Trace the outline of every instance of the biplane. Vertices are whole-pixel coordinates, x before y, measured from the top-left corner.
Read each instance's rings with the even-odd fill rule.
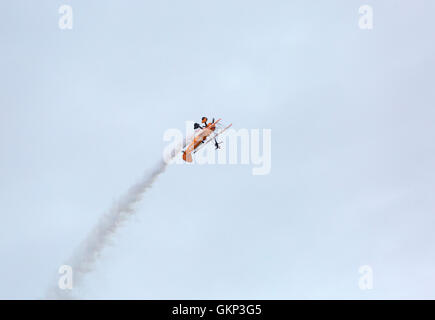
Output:
[[[209,123],[207,123],[208,119],[206,117],[202,117],[201,124],[197,123],[194,124],[194,128],[195,132],[192,142],[187,146],[183,153],[182,157],[184,161],[189,162],[193,162],[192,154],[196,153],[211,141],[214,141],[215,149],[220,149],[220,145],[222,142],[217,142],[217,137],[230,128],[232,124],[230,124],[223,128],[220,122],[221,118],[215,121],[214,119]]]

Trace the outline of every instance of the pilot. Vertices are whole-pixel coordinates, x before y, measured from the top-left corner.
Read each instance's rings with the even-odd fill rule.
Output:
[[[201,126],[200,124],[196,123],[194,123],[194,128],[195,130],[199,128],[205,128],[207,127],[207,120],[209,120],[205,117],[202,117],[202,119],[201,123],[205,125],[202,127]]]

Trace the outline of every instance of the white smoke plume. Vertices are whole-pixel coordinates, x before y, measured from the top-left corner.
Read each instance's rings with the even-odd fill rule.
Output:
[[[147,190],[152,187],[154,182],[165,170],[168,164],[181,150],[187,144],[187,139],[182,143],[178,143],[174,148],[170,154],[160,161],[152,171],[144,175],[142,179],[131,187],[126,194],[119,199],[109,210],[105,212],[96,225],[84,240],[71,258],[66,263],[71,267],[73,272],[73,287],[80,286],[86,274],[93,270],[95,263],[101,254],[104,248],[110,244],[111,239],[118,230],[124,221],[128,219],[135,211],[134,205],[140,201]],[[74,299],[73,290],[63,290],[59,288],[56,282],[48,291],[46,295],[46,299]]]

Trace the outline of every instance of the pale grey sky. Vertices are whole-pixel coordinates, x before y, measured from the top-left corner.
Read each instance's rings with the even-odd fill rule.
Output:
[[[185,120],[198,120],[203,116],[224,118],[236,128],[272,128],[272,170],[268,176],[252,176],[250,165],[171,166],[147,192],[134,217],[124,225],[82,287],[76,289],[79,298],[162,299],[257,298],[261,299],[318,298],[378,299],[391,298],[435,298],[434,208],[435,130],[435,60],[433,1],[257,1],[219,1],[9,0],[0,2],[0,299],[41,298],[61,266],[107,208],[160,159],[165,143],[161,137],[167,128],[183,128]],[[358,29],[358,8],[366,3],[374,7],[374,29],[370,31]],[[374,273],[374,289],[365,292],[358,288],[358,267],[370,264]],[[63,4],[73,5],[74,22],[72,31],[58,29],[59,7]]]

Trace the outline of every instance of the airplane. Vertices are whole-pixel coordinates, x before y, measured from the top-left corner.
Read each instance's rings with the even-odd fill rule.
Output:
[[[215,149],[220,149],[220,144],[223,142],[218,142],[216,138],[233,125],[231,124],[220,130],[220,125],[221,118],[215,121],[214,117],[210,123],[207,123],[208,119],[206,117],[202,117],[201,121],[202,125],[198,123],[194,123],[194,129],[199,132],[193,137],[193,141],[189,144],[183,152],[182,157],[184,161],[189,162],[193,162],[192,154],[196,153],[211,141],[215,141],[214,142]]]

